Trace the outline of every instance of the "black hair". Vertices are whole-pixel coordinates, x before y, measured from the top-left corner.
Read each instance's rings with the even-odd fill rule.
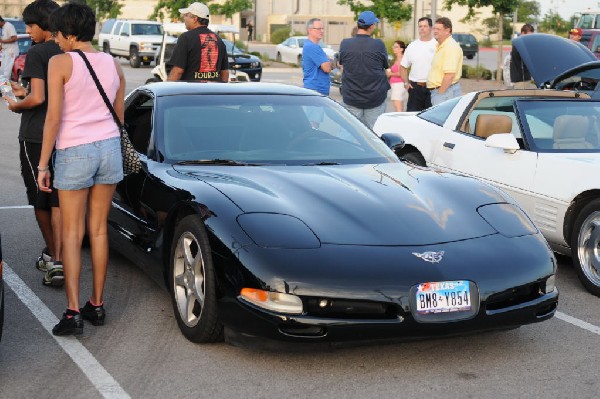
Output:
[[[209,23],[209,19],[203,18],[198,17],[197,19],[198,23],[202,26],[207,26]]]
[[[372,26],[372,24],[368,25],[360,24],[362,23],[357,23],[357,28],[363,30],[365,30],[369,29],[370,26]]]
[[[0,17],[0,22],[5,22],[3,18],[2,17],[1,15]]]
[[[431,26],[432,28],[433,22],[432,24],[432,19],[428,17],[422,17],[418,19],[418,23],[422,21],[427,21],[427,22],[430,28]]]
[[[91,41],[95,35],[96,22],[94,13],[90,7],[86,5],[77,3],[69,3],[62,6],[52,13],[50,17],[50,28],[53,33],[61,32],[64,37],[70,35],[75,36],[77,40],[82,42]]]
[[[22,14],[25,24],[30,25],[37,24],[41,30],[45,31],[50,31],[49,17],[51,13],[60,7],[55,1],[51,0],[35,0],[35,1],[26,6]]]
[[[520,29],[521,34],[526,33],[534,33],[535,31],[534,27],[530,24],[528,22],[521,27],[521,31]]]

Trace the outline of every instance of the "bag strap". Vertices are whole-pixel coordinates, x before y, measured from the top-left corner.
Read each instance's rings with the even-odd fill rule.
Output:
[[[96,85],[98,90],[102,97],[105,103],[112,115],[118,127],[120,132],[124,129],[123,125],[118,117],[103,88],[100,83],[98,78],[93,69],[89,61],[85,55],[80,49],[75,50],[81,57],[85,63]]]

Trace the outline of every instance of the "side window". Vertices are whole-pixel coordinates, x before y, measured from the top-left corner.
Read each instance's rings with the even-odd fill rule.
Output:
[[[523,147],[522,135],[518,124],[516,120],[514,109],[514,102],[517,97],[489,97],[482,99],[474,106],[463,125],[462,131],[480,137],[484,138],[494,133],[506,132],[509,127],[511,133],[515,136],[522,149]],[[513,126],[497,126],[498,130],[494,130],[496,127],[484,126],[483,119],[480,126],[478,126],[478,115],[504,115],[509,117]]]
[[[124,25],[123,26],[121,32],[121,36],[129,36],[130,34],[129,29],[130,31],[130,24],[126,22],[122,24]]]
[[[113,35],[119,35],[121,30],[122,22],[117,22],[113,31]]]
[[[152,97],[146,94],[140,94],[137,98],[133,99],[126,109],[125,114],[125,122],[130,139],[135,149],[142,154],[149,155],[149,147],[152,130],[152,118],[154,103],[154,101]]]
[[[102,28],[100,33],[104,33],[105,34],[110,33],[112,29],[115,24],[115,20],[113,19],[108,19],[102,26]]]

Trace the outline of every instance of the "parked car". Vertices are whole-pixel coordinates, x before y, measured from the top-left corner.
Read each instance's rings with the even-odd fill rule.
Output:
[[[21,77],[24,69],[26,57],[30,47],[32,46],[32,39],[28,36],[23,37],[19,37],[17,42],[19,47],[19,54],[16,58],[13,65],[13,69],[11,79],[21,84],[23,83]]]
[[[467,33],[453,33],[452,36],[454,40],[458,42],[463,52],[463,55],[469,59],[473,59],[476,54],[478,53],[479,49],[478,42],[474,35]]]
[[[398,153],[400,158],[415,164],[474,177],[494,185],[509,193],[529,215],[556,252],[571,256],[578,275],[584,286],[595,295],[600,295],[600,181],[597,177],[600,173],[600,102],[589,100],[588,94],[569,91],[539,90],[502,90],[469,93],[419,113],[388,113],[379,117],[373,129],[379,134],[393,132],[402,133],[407,145]]]
[[[245,53],[245,52],[237,47],[233,42],[226,39],[222,39],[227,49],[227,53],[232,59],[229,64],[230,70],[241,71],[247,74],[251,81],[257,82],[261,80],[262,74],[262,62],[257,56]]]
[[[292,36],[276,46],[276,60],[279,62],[292,63],[301,66],[302,64],[302,55],[304,42],[309,39],[305,36]],[[329,58],[333,59],[335,54],[335,50],[321,40],[319,44]]]
[[[112,19],[108,19],[102,26],[99,36],[98,43],[106,53],[127,58],[133,68],[138,68],[141,64],[148,65],[152,62],[162,41],[162,24],[156,21]],[[174,38],[168,40],[175,42]]]
[[[534,35],[523,35],[513,40],[513,46],[519,53],[524,63],[530,72],[537,87],[544,88],[555,88],[561,90],[569,90],[586,92],[594,97],[600,79],[600,62],[590,50],[581,44],[565,38],[553,35],[539,33]],[[561,55],[558,57],[543,50],[551,48]]]
[[[477,180],[410,166],[398,161],[392,149],[400,149],[404,143],[399,135],[387,134],[379,138],[337,102],[313,91],[288,85],[260,83],[233,84],[168,82],[137,87],[125,100],[125,122],[143,165],[139,172],[126,177],[117,187],[109,217],[111,246],[153,274],[162,275],[171,297],[175,316],[181,332],[193,342],[211,342],[226,338],[312,342],[399,337],[425,337],[513,327],[550,319],[555,313],[559,293],[555,287],[555,260],[541,234],[513,200],[499,190]]]

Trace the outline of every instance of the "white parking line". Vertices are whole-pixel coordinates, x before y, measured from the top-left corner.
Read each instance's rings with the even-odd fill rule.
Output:
[[[56,341],[78,366],[94,386],[104,398],[131,398],[119,384],[104,368],[84,346],[74,337],[59,337],[52,335],[51,331],[53,326],[58,323],[58,319],[41,300],[25,283],[5,262],[4,265],[4,280],[10,288],[17,296],[29,309],[38,320],[44,328]]]
[[[0,210],[15,209],[26,209],[33,208],[33,206],[29,205],[25,205],[23,206],[12,206],[0,207]]]
[[[600,327],[594,325],[573,317],[561,312],[557,311],[555,315],[557,318],[566,322],[574,325],[578,327],[591,332],[595,334],[600,335]]]

